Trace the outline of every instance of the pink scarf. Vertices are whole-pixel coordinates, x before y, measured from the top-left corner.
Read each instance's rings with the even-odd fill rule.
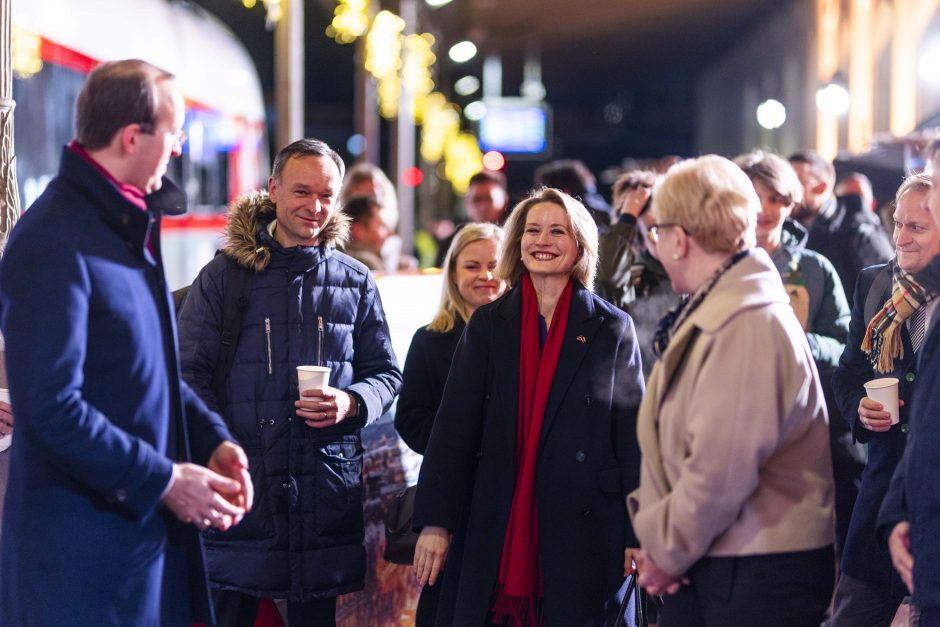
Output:
[[[556,306],[544,348],[540,349],[539,307],[536,294],[530,277],[527,272],[522,279],[522,316],[520,350],[519,402],[516,435],[516,481],[494,598],[491,607],[495,624],[542,625],[541,601],[543,596],[539,550],[538,515],[536,496],[537,460],[543,420],[566,329],[572,290],[570,281],[563,291]]]

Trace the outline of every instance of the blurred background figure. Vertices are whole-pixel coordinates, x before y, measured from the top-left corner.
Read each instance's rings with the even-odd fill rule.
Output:
[[[654,186],[660,176],[653,171],[634,170],[621,175],[613,185],[614,210],[617,216],[616,222],[599,238],[599,259],[596,286],[597,294],[630,314],[634,321],[641,352],[645,377],[649,377],[655,358],[652,351],[652,340],[658,322],[678,300],[662,265],[647,244],[649,226],[655,223],[649,210]]]
[[[808,235],[802,226],[788,217],[803,198],[803,188],[791,165],[784,159],[774,154],[758,150],[738,157],[735,161],[750,178],[761,203],[756,225],[756,243],[768,253],[781,277],[792,307],[806,335],[822,384],[829,416],[830,442],[835,483],[836,528],[835,543],[837,559],[845,540],[864,466],[865,450],[853,442],[852,435],[841,415],[832,387],[831,378],[844,348],[849,326],[850,312],[842,284],[832,264],[822,255],[806,247]]]
[[[464,196],[464,212],[469,222],[482,223],[489,223],[501,225],[506,219],[509,202],[506,177],[502,172],[490,170],[483,170],[473,175],[469,180],[467,192]],[[443,267],[444,260],[453,239],[464,223],[459,223],[453,231],[439,242],[438,255],[435,265],[439,267]]]
[[[861,207],[866,210],[876,211],[877,207],[872,184],[870,180],[866,175],[856,172],[849,172],[838,181],[834,190],[835,197],[854,196],[858,197]]]
[[[350,168],[345,177],[338,201],[341,208],[352,198],[358,196],[372,196],[381,208],[381,217],[386,226],[393,232],[398,227],[399,215],[397,193],[393,184],[379,167],[370,163],[359,163]]]
[[[536,169],[534,175],[534,180],[536,187],[546,187],[555,188],[580,200],[589,212],[597,227],[600,235],[604,234],[610,226],[612,209],[597,190],[595,177],[582,161],[573,159],[561,159],[544,164]]]
[[[381,255],[384,244],[391,235],[391,231],[381,217],[381,206],[373,196],[356,196],[349,199],[343,206],[343,212],[350,217],[350,240],[346,243],[344,251],[352,257],[363,263],[373,272],[384,272],[386,267]]]
[[[861,269],[872,265],[885,263],[894,255],[894,249],[879,220],[869,208],[863,207],[860,196],[850,195],[837,198],[833,191],[835,183],[835,171],[832,164],[815,151],[807,150],[789,155],[789,160],[803,187],[803,200],[794,210],[793,217],[810,233],[806,247],[823,255],[832,262],[841,280],[844,293],[851,294]]]
[[[506,296],[475,311],[457,348],[422,466],[415,505],[415,526],[423,527],[413,562],[419,582],[440,585],[439,574],[452,544],[460,562],[446,565],[437,624],[473,627],[490,624],[566,626],[599,624],[605,604],[623,582],[625,550],[636,545],[625,508],[625,495],[638,484],[639,454],[636,441],[636,413],[644,385],[630,317],[591,293],[596,265],[598,232],[585,206],[558,190],[544,188],[517,205],[506,224],[506,238],[500,252],[497,275],[513,286]]]
[[[379,215],[387,233],[382,245],[381,256],[385,271],[390,272],[417,267],[417,259],[402,252],[402,239],[396,233],[400,216],[397,195],[394,185],[380,168],[370,163],[359,163],[351,168],[345,176],[338,200],[339,205],[342,209],[348,201],[357,196],[372,196],[380,207]]]
[[[833,586],[832,485],[825,406],[811,351],[769,256],[755,245],[754,227],[760,204],[750,181],[731,161],[711,155],[673,166],[655,193],[652,210],[658,226],[651,228],[653,242],[677,292],[691,296],[665,320],[656,344],[660,355],[641,408],[638,429],[642,458],[641,485],[628,501],[641,549],[638,562],[641,583],[652,594],[667,594],[659,618],[660,627],[739,625],[820,626],[828,606]],[[729,386],[747,393],[728,396]]]
[[[503,239],[502,229],[494,223],[468,223],[456,234],[446,255],[443,267],[444,281],[440,306],[433,320],[415,333],[404,366],[403,381],[395,418],[395,426],[402,438],[410,448],[423,455],[427,447],[436,413],[440,405],[452,359],[467,322],[477,308],[498,298],[506,290],[506,283],[494,276],[498,249]],[[417,611],[416,627],[434,626],[441,584],[423,587]],[[448,559],[448,568],[459,569],[458,557],[452,550]]]
[[[854,298],[848,342],[832,381],[842,412],[856,441],[867,444],[868,457],[841,560],[841,575],[836,590],[832,627],[850,627],[856,625],[889,626],[906,592],[903,582],[892,566],[887,547],[876,535],[877,515],[906,444],[910,413],[907,405],[917,379],[917,357],[925,339],[927,326],[940,300],[916,281],[915,277],[940,250],[940,233],[926,205],[932,181],[923,174],[907,178],[897,191],[894,236],[897,254],[890,263],[866,268],[860,275]],[[896,377],[899,381],[899,396],[906,404],[900,408],[899,423],[892,425],[890,416],[881,404],[867,397],[863,384],[878,377]]]

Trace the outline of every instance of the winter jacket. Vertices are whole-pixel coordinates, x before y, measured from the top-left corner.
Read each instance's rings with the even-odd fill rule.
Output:
[[[793,314],[779,278],[764,250],[756,249],[729,269],[717,282],[699,307],[680,325],[654,369],[638,417],[638,434],[642,455],[640,488],[627,499],[639,543],[662,569],[675,575],[684,574],[702,558],[797,552],[825,547],[832,543],[833,488],[824,402],[821,387],[805,336]]]
[[[895,370],[887,375],[876,374],[868,357],[860,347],[870,320],[865,319],[865,307],[871,290],[879,273],[887,271],[884,264],[862,270],[855,293],[848,343],[832,380],[843,417],[857,441],[867,444],[868,460],[863,472],[858,496],[852,515],[841,563],[842,571],[855,578],[876,584],[886,593],[899,598],[906,594],[902,581],[892,565],[886,544],[880,541],[876,535],[876,523],[878,512],[889,486],[892,475],[902,455],[907,441],[910,401],[917,378],[917,359],[910,342],[910,335],[907,323],[901,327],[901,334],[904,350],[902,356],[895,360]],[[884,433],[867,430],[858,419],[858,405],[866,394],[863,383],[883,376],[895,377],[900,381],[899,396],[905,403],[900,409],[900,422]],[[877,302],[883,305],[891,296],[891,283],[889,279],[881,289]]]
[[[848,196],[828,199],[809,229],[809,237],[806,247],[821,254],[832,262],[842,283],[843,291],[848,295],[854,289],[858,275],[865,267],[888,262],[894,255],[894,246],[875,214],[861,206],[859,196]]]
[[[636,217],[627,214],[620,216],[617,222],[599,237],[599,258],[595,289],[597,294],[612,304],[629,313],[635,324],[638,344],[641,352],[644,377],[648,381],[655,359],[652,349],[653,339],[659,323],[669,310],[678,303],[679,297],[673,290],[669,277],[659,260],[644,246],[637,242],[639,235]]]
[[[623,580],[623,549],[637,545],[626,512],[625,497],[638,483],[639,454],[636,438],[636,412],[644,387],[632,323],[629,317],[575,282],[562,347],[546,407],[539,448],[539,463],[535,481],[546,627],[595,625],[605,600],[611,597]],[[452,547],[461,560],[445,564],[438,619],[438,625],[473,627],[485,624],[497,576],[514,492],[522,293],[518,285],[499,299],[476,309],[460,339],[421,469],[415,504],[414,525],[445,527],[455,532]]]
[[[940,325],[935,315],[931,321],[917,360],[917,376],[928,383],[913,387],[908,408],[910,427],[907,445],[893,476],[877,521],[879,533],[884,538],[899,521],[910,522],[910,548],[915,563],[913,571],[914,589],[912,604],[935,609],[940,607],[940,542],[936,541],[940,533],[940,493],[937,489],[937,478],[940,462],[937,455],[940,444],[940,387],[934,384],[940,371]],[[915,279],[929,291],[940,292],[940,256],[933,258],[925,269],[915,275]]]
[[[848,331],[850,312],[845,293],[835,269],[829,259],[807,248],[808,234],[802,226],[788,218],[784,224],[780,246],[773,254],[771,258],[781,277],[795,313],[805,331],[812,354],[820,370],[836,367],[843,350]]]
[[[200,272],[180,313],[180,345],[184,376],[209,404],[220,408],[230,428],[247,453],[255,489],[255,505],[240,525],[225,533],[207,533],[207,551],[212,586],[258,596],[301,600],[334,596],[364,587],[365,553],[363,547],[361,428],[387,411],[402,382],[377,289],[366,267],[334,248],[348,230],[345,216],[337,212],[323,229],[318,246],[283,248],[267,231],[276,209],[264,192],[242,197],[231,209],[224,254],[253,271],[249,301],[244,313],[238,344],[222,398],[214,397],[212,375],[219,353],[226,261],[220,254]],[[296,366],[321,363],[331,368],[330,386],[350,392],[359,403],[358,415],[327,428],[310,428],[295,413],[294,401],[298,398]]]
[[[441,402],[452,360],[465,326],[464,321],[457,316],[453,328],[446,332],[429,331],[425,326],[415,332],[405,361],[401,393],[396,407],[395,426],[405,443],[413,450],[423,455],[427,447],[436,414]]]
[[[160,191],[147,197],[147,213],[128,201],[93,165],[68,148],[64,150],[59,174],[15,226],[0,267],[0,322],[6,342],[6,360],[16,426],[3,525],[0,572],[0,622],[5,625],[186,625],[213,620],[197,528],[180,522],[160,503],[176,460],[206,464],[217,445],[231,437],[223,423],[180,378],[176,345],[176,329],[162,267],[159,234],[160,215],[185,207],[183,194],[167,180]]]

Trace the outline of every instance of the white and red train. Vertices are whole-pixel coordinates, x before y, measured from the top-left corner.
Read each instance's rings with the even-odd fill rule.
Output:
[[[204,10],[187,2],[160,0],[13,0],[14,52],[15,145],[21,204],[25,210],[56,173],[61,149],[74,135],[74,102],[87,73],[102,61],[126,58],[142,58],[174,73],[187,102],[185,130],[188,138],[181,158],[173,160],[168,174],[188,192],[190,212],[184,218],[164,220],[164,246],[168,281],[173,288],[188,284],[216,250],[218,234],[225,225],[224,208],[230,199],[244,191],[256,188],[266,180],[268,164],[264,102],[258,74],[246,49],[224,25]]]

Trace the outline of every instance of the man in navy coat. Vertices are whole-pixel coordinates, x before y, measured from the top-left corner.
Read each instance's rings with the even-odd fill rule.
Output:
[[[937,488],[938,457],[937,452],[940,447],[940,417],[937,409],[940,404],[940,388],[934,383],[940,370],[940,327],[935,314],[930,321],[928,332],[917,363],[918,377],[929,383],[915,387],[909,406],[911,429],[907,446],[895,472],[888,492],[879,514],[878,527],[882,533],[890,532],[888,543],[893,565],[912,594],[912,603],[920,609],[920,626],[925,627],[940,627],[940,543],[937,539],[940,528],[940,492]],[[928,200],[929,209],[935,221],[940,223],[940,141],[934,141],[929,150],[933,184]],[[928,289],[940,292],[940,255],[936,255],[915,278]]]
[[[17,423],[0,547],[0,601],[4,625],[186,625],[196,620],[213,623],[198,528],[228,528],[240,520],[253,500],[246,459],[217,414],[211,413],[180,378],[175,324],[161,260],[159,226],[162,213],[184,208],[183,194],[163,177],[170,157],[180,155],[184,106],[171,74],[139,60],[103,64],[89,75],[76,104],[76,140],[64,149],[59,174],[14,228],[0,267],[0,327],[6,340],[8,376]]]
[[[924,382],[916,366],[929,317],[940,303],[934,292],[927,294],[928,301],[901,323],[899,330],[903,351],[892,362],[891,371],[876,372],[870,355],[861,348],[870,322],[880,315],[885,304],[892,296],[895,272],[918,273],[940,252],[940,230],[927,210],[926,202],[931,186],[930,178],[921,173],[907,178],[897,190],[894,217],[894,234],[897,256],[890,264],[870,266],[860,273],[856,288],[848,342],[832,381],[842,414],[848,422],[855,440],[867,444],[869,455],[852,515],[841,561],[842,574],[836,587],[832,627],[859,625],[888,627],[907,591],[891,564],[887,546],[876,537],[877,516],[895,468],[903,454],[909,428],[908,405],[900,407],[900,423],[892,425],[889,414],[881,404],[867,397],[863,384],[874,378],[891,377],[899,379],[899,394],[902,401],[909,402],[915,388]]]

